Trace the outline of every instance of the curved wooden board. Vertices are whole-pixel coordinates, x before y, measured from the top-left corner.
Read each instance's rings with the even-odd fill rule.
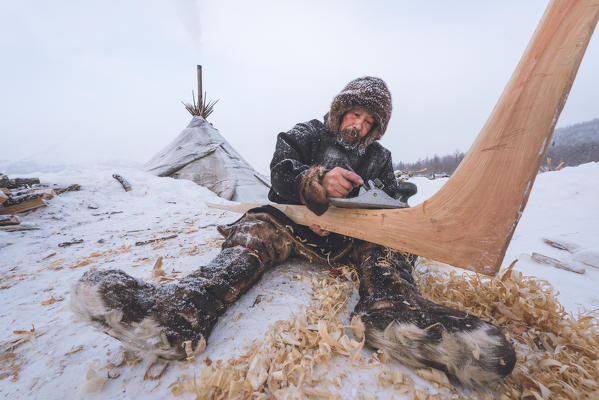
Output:
[[[508,245],[526,204],[537,173],[552,137],[553,131],[599,17],[599,0],[553,0],[549,5],[523,56],[492,113],[463,161],[445,185],[430,199],[413,208],[397,210],[367,210],[331,208],[320,218],[302,206],[275,204],[295,222],[306,225],[318,224],[324,229],[410,252],[455,266],[490,275],[496,274],[500,267]]]

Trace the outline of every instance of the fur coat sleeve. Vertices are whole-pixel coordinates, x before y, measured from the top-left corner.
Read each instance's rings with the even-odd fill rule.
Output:
[[[275,151],[270,166],[272,186],[268,196],[271,201],[282,203],[301,204],[299,193],[300,185],[304,174],[315,164],[314,157],[318,150],[322,137],[323,124],[317,120],[297,124],[289,132],[283,132],[278,135]]]

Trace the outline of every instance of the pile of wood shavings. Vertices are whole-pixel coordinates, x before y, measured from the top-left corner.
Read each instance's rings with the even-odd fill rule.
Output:
[[[244,355],[236,359],[231,359],[226,362],[219,360],[202,369],[199,375],[193,378],[178,380],[169,386],[176,396],[187,391],[202,399],[257,398],[268,398],[291,399],[311,397],[339,399],[339,396],[321,388],[321,384],[327,382],[326,373],[316,376],[315,369],[317,365],[328,365],[328,361],[335,355],[343,355],[351,358],[352,364],[359,366],[365,362],[359,354],[363,344],[348,337],[338,317],[345,310],[348,299],[354,289],[357,279],[356,272],[345,267],[338,270],[339,274],[336,279],[323,273],[311,278],[311,284],[314,292],[313,301],[304,312],[288,321],[277,321],[267,332],[263,341],[254,346]],[[343,378],[339,376],[328,380],[334,384]],[[377,363],[368,367],[381,365]]]
[[[555,289],[547,282],[533,277],[523,276],[521,272],[513,271],[514,262],[508,269],[494,278],[476,274],[438,273],[417,274],[417,283],[422,294],[433,301],[468,312],[506,328],[512,338],[518,354],[518,360],[515,370],[495,388],[497,399],[599,399],[599,323],[596,312],[587,312],[575,317],[568,314],[557,299]]]
[[[512,270],[514,263],[496,278],[473,274],[466,274],[433,272],[417,274],[417,283],[422,294],[433,301],[468,312],[506,328],[514,342],[518,355],[518,363],[513,373],[490,391],[471,393],[476,398],[525,399],[588,399],[599,398],[599,324],[595,315],[588,313],[575,318],[567,313],[557,299],[555,291],[549,283]],[[342,279],[321,276],[312,279],[314,300],[304,313],[288,321],[277,321],[266,334],[264,340],[241,357],[224,362],[220,360],[203,369],[198,377],[179,380],[169,386],[175,395],[187,392],[195,394],[199,398],[279,398],[283,399],[308,398],[340,398],[338,395],[319,388],[327,380],[340,388],[342,376],[328,378],[326,373],[316,376],[313,368],[320,363],[326,364],[335,355],[351,357],[352,365],[360,368],[378,367],[377,379],[380,387],[392,387],[400,394],[410,394],[417,399],[443,398],[440,394],[432,395],[414,389],[412,379],[379,363],[366,365],[359,354],[363,344],[349,338],[338,318],[357,282],[355,272],[343,267]],[[432,376],[437,370],[420,370],[418,374],[438,387],[447,385],[445,376]],[[467,398],[469,394],[457,392],[451,387],[449,398]],[[374,357],[382,362],[386,357]],[[428,261],[424,259],[420,265],[426,265]]]

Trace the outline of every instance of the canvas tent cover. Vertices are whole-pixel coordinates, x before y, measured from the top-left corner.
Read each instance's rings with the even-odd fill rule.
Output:
[[[269,178],[252,168],[233,148],[210,123],[201,117],[195,115],[188,126],[167,146],[149,161],[145,167],[147,171],[159,176],[190,180],[211,190],[219,196],[229,200],[248,202],[262,202],[267,201],[267,195],[270,185]]]

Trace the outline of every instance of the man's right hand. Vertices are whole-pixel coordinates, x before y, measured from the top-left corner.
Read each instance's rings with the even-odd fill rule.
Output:
[[[340,167],[336,167],[325,174],[322,180],[322,184],[326,191],[328,197],[337,198],[345,198],[354,188],[364,184],[363,179],[355,173],[346,169]]]

